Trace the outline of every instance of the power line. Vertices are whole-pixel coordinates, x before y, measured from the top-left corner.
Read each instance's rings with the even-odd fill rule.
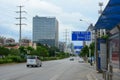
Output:
[[[68,29],[65,29],[64,35],[66,44],[68,43],[68,32],[69,34]]]
[[[22,13],[26,13],[26,11],[22,11],[22,7],[25,7],[23,6],[18,6],[20,10],[15,12],[18,13],[19,13],[19,17],[15,18],[19,20],[19,21],[20,22],[15,25],[19,25],[20,28],[19,33],[19,44],[21,47],[21,29],[22,25],[27,25],[24,23],[22,23],[22,19],[26,19],[26,17],[22,17]]]

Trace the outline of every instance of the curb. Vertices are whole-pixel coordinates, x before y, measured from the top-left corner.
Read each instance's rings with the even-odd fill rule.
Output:
[[[24,64],[26,62],[21,62],[23,63],[8,63],[0,64],[0,66],[4,66],[13,65],[20,64]]]

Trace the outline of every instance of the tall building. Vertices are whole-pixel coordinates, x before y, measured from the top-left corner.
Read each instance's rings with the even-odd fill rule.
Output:
[[[58,47],[58,22],[56,18],[44,17],[40,17],[37,16],[33,17],[33,42],[37,43],[46,44],[49,46],[54,46]]]

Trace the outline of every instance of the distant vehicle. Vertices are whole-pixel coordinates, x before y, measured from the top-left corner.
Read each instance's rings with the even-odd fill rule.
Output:
[[[70,61],[74,61],[74,58],[70,58]]]
[[[78,62],[81,63],[83,63],[85,61],[81,58],[79,58]]]
[[[39,57],[35,55],[28,55],[27,57],[27,61],[26,66],[29,67],[39,67],[40,66],[41,68],[42,64],[42,63]]]

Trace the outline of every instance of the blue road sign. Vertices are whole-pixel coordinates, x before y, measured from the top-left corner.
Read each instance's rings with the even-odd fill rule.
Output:
[[[72,34],[72,41],[91,41],[91,32],[87,31],[73,31]]]
[[[74,49],[82,49],[84,47],[82,46],[74,46]]]

